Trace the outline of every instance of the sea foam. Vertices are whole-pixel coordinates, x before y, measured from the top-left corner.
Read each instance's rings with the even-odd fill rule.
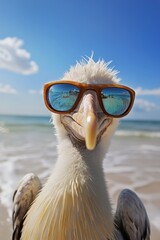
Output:
[[[160,132],[153,132],[147,131],[149,132],[145,131],[135,131],[131,130],[133,131],[123,130],[118,130],[115,134],[116,136],[129,137],[141,137],[156,138],[160,138]]]

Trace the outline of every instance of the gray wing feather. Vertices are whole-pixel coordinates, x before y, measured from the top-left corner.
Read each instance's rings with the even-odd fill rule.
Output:
[[[123,237],[122,239],[126,240],[150,240],[150,225],[146,210],[142,202],[138,196],[132,191],[128,189],[124,189],[120,194],[118,201],[117,208],[114,220],[117,233],[116,235],[124,236]],[[116,237],[117,240],[121,239],[122,238]]]
[[[17,188],[14,193],[13,198],[13,208],[12,217],[13,229],[12,240],[20,240],[22,227],[23,227],[23,222],[26,214],[35,198],[39,192],[41,188],[41,184],[39,178],[35,175],[32,173],[28,173],[30,174],[25,175],[19,183]]]

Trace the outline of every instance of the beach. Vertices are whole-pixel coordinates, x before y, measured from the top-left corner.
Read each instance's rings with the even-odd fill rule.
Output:
[[[146,208],[151,224],[151,240],[160,240],[160,122],[156,121],[139,121],[123,120],[120,124],[112,141],[108,152],[103,163],[108,189],[114,210],[116,209],[117,199],[120,192],[125,188],[129,188],[136,192],[143,202]],[[11,219],[12,205],[12,195],[19,181],[26,173],[33,172],[39,176],[44,182],[53,168],[57,158],[57,140],[55,135],[55,131],[50,121],[50,117],[37,117],[15,116],[0,116],[0,240],[10,240],[12,231]]]

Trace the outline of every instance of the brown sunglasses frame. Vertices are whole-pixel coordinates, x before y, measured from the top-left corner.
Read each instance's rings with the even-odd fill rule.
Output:
[[[132,89],[126,86],[117,84],[89,84],[81,83],[73,81],[65,80],[58,80],[60,81],[49,82],[44,84],[43,94],[46,107],[52,112],[60,114],[64,114],[72,112],[77,106],[81,99],[85,91],[86,92],[88,90],[92,90],[96,92],[99,103],[101,108],[105,114],[106,115],[115,118],[120,118],[127,115],[130,111],[133,105],[135,97],[135,91]],[[48,101],[48,93],[51,86],[55,85],[56,84],[71,84],[79,88],[80,90],[76,101],[71,109],[67,111],[58,111],[51,107]],[[130,94],[131,97],[131,101],[129,106],[126,111],[122,114],[117,116],[112,115],[106,112],[105,108],[104,108],[101,96],[101,90],[105,88],[111,88],[111,87],[123,89],[127,90]]]

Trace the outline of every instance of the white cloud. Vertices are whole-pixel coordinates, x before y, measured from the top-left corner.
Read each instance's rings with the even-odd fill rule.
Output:
[[[38,66],[35,62],[31,60],[31,56],[29,52],[22,48],[24,43],[23,42],[22,40],[15,37],[6,37],[8,38],[1,39],[0,42],[0,68],[9,70],[10,71],[11,71],[22,74],[27,75],[35,73],[38,71]]]
[[[33,95],[37,93],[37,91],[32,89],[31,89],[27,92],[32,95]]]
[[[156,104],[147,100],[141,99],[136,99],[134,105],[135,110],[146,112],[149,112],[156,109],[160,109],[159,105]]]
[[[8,84],[4,84],[6,85],[0,83],[0,93],[14,94],[17,94],[17,90],[13,88]]]
[[[148,95],[152,96],[150,95],[160,96],[160,88],[154,89],[142,89],[141,87],[137,87],[139,88],[135,89],[137,95],[147,95],[150,96]]]

